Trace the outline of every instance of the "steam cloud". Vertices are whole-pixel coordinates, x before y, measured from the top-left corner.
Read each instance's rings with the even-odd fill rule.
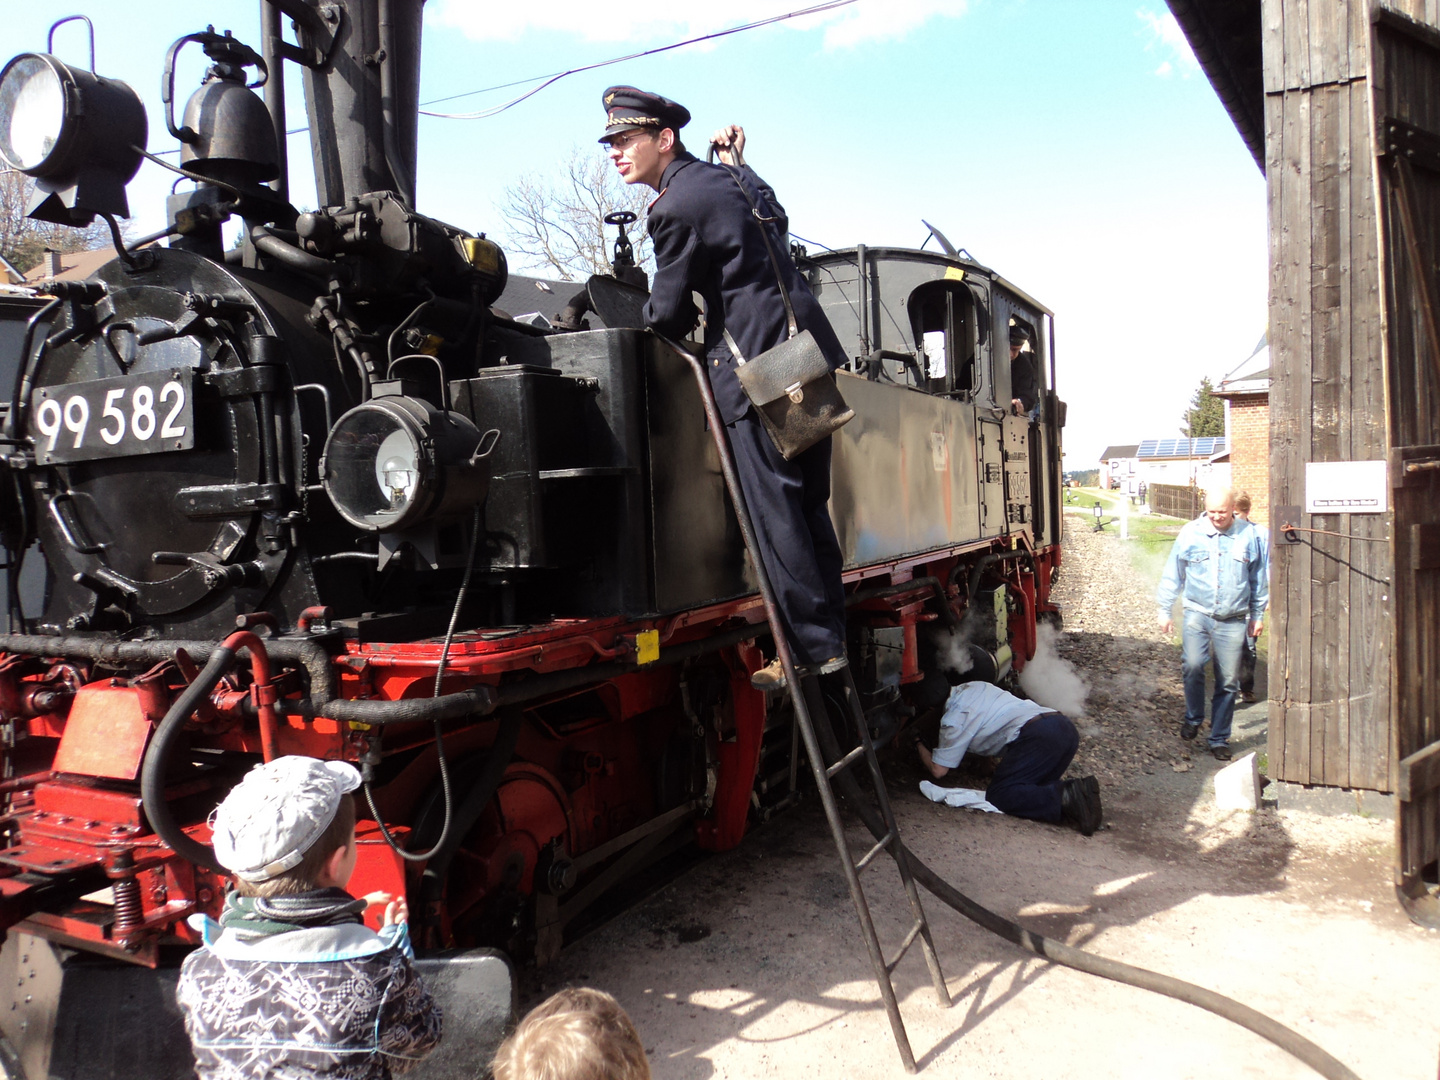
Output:
[[[986,614],[974,606],[966,609],[961,625],[954,630],[936,630],[932,637],[940,664],[961,676],[973,667],[973,659],[969,651],[970,643],[982,633],[986,625]]]
[[[1065,714],[1073,719],[1086,715],[1086,699],[1091,687],[1070,663],[1059,656],[1056,648],[1057,632],[1052,626],[1042,623],[1038,628],[1036,656],[1026,664],[1019,677],[1020,685],[1029,698],[1040,704]]]

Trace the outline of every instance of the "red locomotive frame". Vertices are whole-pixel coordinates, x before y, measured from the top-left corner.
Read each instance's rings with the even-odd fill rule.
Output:
[[[765,633],[760,598],[751,596],[654,620],[557,620],[501,636],[480,632],[458,635],[447,653],[443,693],[509,686],[516,678],[572,673],[575,685],[532,700],[527,707],[540,710],[586,694],[583,721],[562,732],[540,720],[525,726],[493,801],[469,834],[446,883],[444,903],[418,916],[427,945],[471,944],[459,917],[505,887],[536,901],[537,951],[550,956],[559,945],[558,901],[537,872],[554,873],[547,853],[558,839],[569,862],[569,884],[672,821],[705,850],[725,850],[738,844],[747,830],[767,715],[765,696],[749,687],[749,674],[764,662],[749,636]],[[0,713],[5,719],[5,823],[12,841],[0,854],[0,926],[150,966],[158,964],[161,944],[198,941],[185,919],[194,913],[219,914],[225,878],[179,855],[151,831],[134,785],[153,731],[198,669],[182,648],[135,679],[105,678],[81,661],[0,655]],[[1031,549],[1025,533],[851,570],[852,622],[903,630],[902,685],[922,679],[917,629],[936,618],[937,601],[959,612],[965,601],[954,581],[987,556],[987,574],[1004,580],[1011,603],[1010,645],[1016,670],[1035,653],[1037,616],[1056,610],[1048,598],[1061,548]],[[290,668],[271,666],[263,615],[225,643],[248,651],[249,662],[232,670],[188,720],[193,742],[206,750],[360,760],[374,729],[365,723],[302,715],[299,680]],[[714,747],[714,785],[706,798],[658,812],[642,778],[641,744],[678,708],[680,669],[666,657],[683,646],[702,649],[725,639],[713,654],[729,675],[727,729]],[[332,660],[339,699],[392,701],[430,696],[442,646],[431,642],[345,644]],[[389,727],[385,756],[410,755],[407,765],[374,792],[388,822],[410,822],[434,787],[439,765],[430,726],[417,721]],[[421,871],[395,854],[373,821],[361,821],[354,893],[415,891]],[[493,716],[449,722],[444,745],[453,764],[487,749],[497,736]],[[187,798],[204,795],[204,782],[168,785],[164,795],[191,840],[208,842],[204,797],[187,817]],[[283,641],[323,630],[324,611],[306,611]],[[605,676],[586,681],[586,670],[603,664]]]

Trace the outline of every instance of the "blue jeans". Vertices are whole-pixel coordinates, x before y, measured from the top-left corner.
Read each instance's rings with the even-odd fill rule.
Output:
[[[1185,609],[1183,613],[1182,666],[1186,708],[1185,725],[1198,726],[1204,721],[1205,668],[1213,658],[1215,675],[1211,709],[1210,747],[1218,747],[1228,745],[1239,684],[1240,661],[1248,626],[1247,619],[1219,620],[1200,612]]]

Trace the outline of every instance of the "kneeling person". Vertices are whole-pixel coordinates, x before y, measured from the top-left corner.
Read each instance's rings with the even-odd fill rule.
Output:
[[[992,684],[979,680],[960,683],[951,690],[941,722],[939,745],[932,752],[922,744],[917,746],[922,762],[937,780],[959,765],[967,751],[1002,758],[986,794],[987,801],[1006,814],[1040,821],[1069,824],[1088,837],[1103,823],[1098,781],[1093,776],[1060,780],[1078,748],[1078,731],[1067,717],[1034,702],[1019,698]]]
[[[391,900],[378,935],[362,924],[365,903],[344,890],[356,866],[354,791],[361,781],[357,769],[346,763],[289,755],[252,769],[211,817],[216,858],[235,875],[237,888],[227,895],[220,923],[198,915],[190,923],[203,934],[204,946],[185,959],[177,992],[201,1080],[324,1077],[333,1080],[383,1080],[409,1070],[440,1042],[441,1013],[412,966],[405,899]]]

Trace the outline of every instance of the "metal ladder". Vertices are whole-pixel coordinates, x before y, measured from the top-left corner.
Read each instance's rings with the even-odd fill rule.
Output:
[[[845,737],[855,736],[853,745],[843,753],[829,724],[829,711],[815,676],[802,679],[800,693],[792,692],[796,719],[860,925],[899,1053],[907,1073],[918,1071],[892,983],[892,973],[911,947],[919,940],[939,1003],[946,1008],[952,1003],[938,959],[930,929],[908,861],[852,675],[848,667],[831,677],[844,694]],[[891,958],[885,959],[859,875],[883,853],[888,853],[896,864],[913,917],[911,928]],[[833,780],[863,759],[869,769],[873,800],[885,826],[885,834],[857,861],[851,850],[832,784]],[[810,716],[821,716],[819,731]],[[862,797],[857,783],[854,795]]]
[[[920,941],[940,1004],[948,1007],[951,999],[940,966],[927,920],[916,888],[849,667],[831,677],[843,686],[848,724],[855,734],[855,745],[841,755],[816,676],[800,679],[770,581],[758,552],[753,527],[735,469],[724,422],[718,411],[704,361],[673,342],[659,338],[690,365],[696,380],[719,457],[725,483],[757,578],[770,629],[786,678],[794,713],[847,882],[899,1054],[908,1074],[918,1071],[890,976],[916,940]],[[915,922],[892,959],[886,961],[859,876],[883,851],[895,859]],[[864,757],[869,767],[874,798],[886,828],[886,834],[857,862],[850,849],[831,781]],[[812,707],[824,721],[818,733],[811,719]],[[834,763],[828,764],[822,749],[822,737]]]

